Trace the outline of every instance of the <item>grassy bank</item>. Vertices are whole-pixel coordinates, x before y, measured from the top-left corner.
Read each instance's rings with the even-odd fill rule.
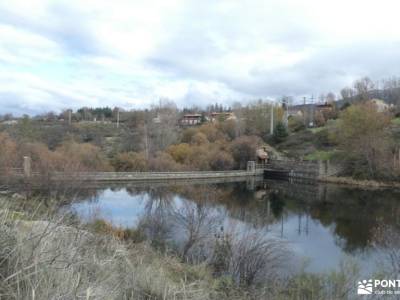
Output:
[[[54,219],[50,221],[42,220],[29,220],[15,219],[16,214],[8,210],[3,210],[1,215],[0,234],[0,272],[2,279],[0,285],[0,295],[6,299],[207,299],[214,298],[215,291],[212,287],[212,278],[203,265],[192,266],[183,264],[173,257],[160,255],[145,243],[130,245],[122,242],[112,234],[96,234],[71,223],[66,218]]]

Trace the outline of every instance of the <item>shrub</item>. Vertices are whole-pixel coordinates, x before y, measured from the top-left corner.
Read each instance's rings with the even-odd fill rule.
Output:
[[[219,131],[214,124],[205,124],[200,127],[199,126],[199,131],[205,135],[210,142],[214,142],[219,139],[223,138],[223,136],[221,132],[219,132]]]
[[[391,150],[391,142],[386,130],[390,123],[390,119],[384,114],[378,112],[374,106],[368,105],[352,105],[341,113],[338,129],[338,140],[340,146],[348,155],[354,163],[355,170],[358,174],[362,169],[363,177],[378,177],[387,172],[386,167],[392,165],[393,157]]]
[[[195,145],[200,145],[207,144],[208,142],[208,140],[205,134],[201,132],[199,132],[194,135],[193,135],[191,139],[191,143]]]
[[[181,171],[183,168],[183,166],[175,161],[169,153],[161,152],[157,152],[154,156],[149,159],[149,169],[155,171]]]
[[[255,136],[242,136],[235,139],[232,143],[230,149],[231,152],[237,168],[242,169],[246,167],[248,161],[252,161],[256,159],[256,151],[260,144],[261,146],[261,139]]]
[[[64,142],[62,146],[56,149],[56,154],[63,158],[65,163],[64,166],[64,170],[69,166],[72,171],[107,171],[111,170],[111,166],[106,158],[98,147],[91,144],[85,143],[82,144],[74,142],[68,141],[70,142]]]
[[[209,159],[209,163],[212,170],[218,171],[223,170],[227,170],[232,169],[234,165],[234,161],[232,156],[230,153],[223,151],[217,151],[213,153]]]
[[[183,143],[190,143],[192,139],[193,136],[198,132],[196,128],[188,128],[183,131],[181,141]]]
[[[167,152],[171,155],[174,160],[179,163],[185,163],[188,159],[188,158],[191,154],[192,150],[189,144],[183,143],[176,145],[172,145],[167,148]]]
[[[305,129],[305,126],[304,121],[302,117],[294,116],[296,117],[293,117],[289,118],[288,123],[289,130],[292,132],[297,132]]]
[[[16,166],[17,164],[17,146],[15,142],[10,137],[7,133],[0,133],[0,173],[7,174],[11,171],[11,168]]]
[[[112,163],[114,167],[117,171],[125,172],[134,171],[146,171],[148,170],[148,166],[144,153],[130,152],[124,152],[126,153],[121,153],[116,156],[113,160]]]

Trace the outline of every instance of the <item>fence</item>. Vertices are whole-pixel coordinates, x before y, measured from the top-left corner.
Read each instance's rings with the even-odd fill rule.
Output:
[[[246,171],[236,170],[234,171],[221,171],[215,172],[205,171],[183,172],[81,172],[73,174],[57,173],[53,173],[53,178],[61,180],[64,179],[82,180],[103,181],[130,181],[167,180],[190,179],[205,179],[218,178],[241,177],[261,175],[263,170],[253,171],[252,172]]]
[[[337,175],[341,169],[337,166],[333,165],[328,161],[306,161],[284,160],[270,160],[265,164],[257,164],[253,161],[249,161],[246,170],[220,171],[200,171],[178,172],[76,172],[70,173],[54,172],[45,175],[54,180],[80,180],[103,181],[138,181],[161,180],[200,179],[239,177],[254,176],[265,174],[271,174],[277,177],[283,176],[293,178],[315,179]],[[31,171],[31,159],[28,157],[24,157],[24,161],[23,168],[12,169],[12,174],[17,177],[36,177],[42,175]]]
[[[289,160],[270,160],[267,164],[263,165],[257,165],[256,168],[264,168],[267,174],[270,174],[277,177],[281,176],[293,178],[315,179],[338,175],[342,170],[341,166],[333,164],[329,161],[311,161]]]
[[[42,174],[32,171],[29,163],[23,168],[15,169],[6,175],[19,178],[41,178],[41,177],[53,180],[90,181],[153,181],[174,180],[197,179],[204,179],[233,178],[255,176],[263,174],[262,170],[257,170],[254,168],[250,170],[215,171],[199,171],[177,172],[51,172],[46,174]]]

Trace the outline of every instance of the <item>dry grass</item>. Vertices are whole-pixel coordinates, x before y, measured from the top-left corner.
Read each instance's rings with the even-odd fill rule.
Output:
[[[162,257],[153,251],[149,246],[142,244],[128,247],[110,235],[101,235],[93,234],[79,228],[64,225],[66,220],[62,218],[50,221],[12,220],[10,210],[3,210],[0,223],[0,299],[209,299],[211,291],[207,288],[208,284],[208,275],[203,266],[187,267],[173,258]]]

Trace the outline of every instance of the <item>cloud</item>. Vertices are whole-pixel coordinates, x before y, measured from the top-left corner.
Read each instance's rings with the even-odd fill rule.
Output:
[[[34,14],[29,14],[30,10],[25,8],[22,11],[20,6],[13,7],[5,4],[0,7],[0,20],[2,24],[9,25],[24,32],[29,32],[59,44],[62,49],[66,52],[65,55],[76,55],[95,54],[99,52],[101,47],[95,36],[94,28],[91,27],[89,22],[90,16],[82,12],[75,7],[61,2],[54,2],[50,1],[43,7],[41,7],[40,13]]]
[[[375,79],[397,75],[400,56],[397,50],[400,42],[400,23],[396,14],[400,5],[391,0],[382,0],[378,3],[358,0],[329,2],[313,0],[282,0],[216,1],[212,0],[196,1],[186,0],[144,1],[118,0],[110,2],[105,0],[67,1],[35,0],[16,0],[0,5],[0,114],[10,111],[17,113],[38,113],[48,110],[59,110],[70,107],[91,106],[122,106],[126,108],[141,108],[157,102],[160,97],[167,97],[176,101],[179,106],[204,105],[213,102],[231,103],[235,101],[247,101],[260,98],[277,98],[284,94],[300,99],[305,95],[334,92],[362,76],[369,76]]]

